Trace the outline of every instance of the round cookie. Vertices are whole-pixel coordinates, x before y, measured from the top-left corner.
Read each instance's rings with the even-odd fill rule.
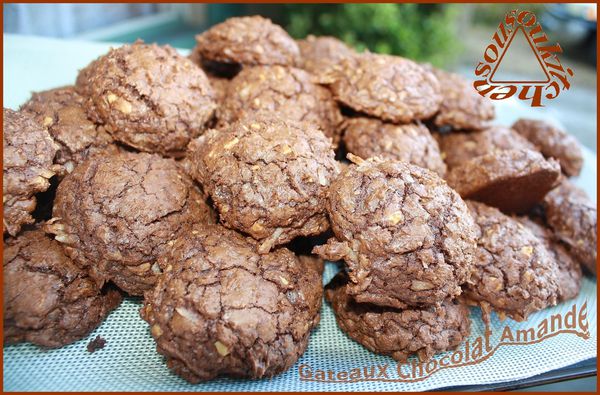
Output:
[[[245,65],[294,65],[299,57],[299,48],[295,41],[278,25],[274,24],[268,19],[258,16],[248,16],[230,18],[223,22],[212,27],[196,37],[197,44],[193,51],[197,54],[196,56],[204,60],[222,63],[233,63]]]
[[[558,269],[557,274],[559,301],[566,301],[574,298],[579,294],[581,286],[582,274],[581,266],[569,253],[563,243],[556,239],[552,231],[544,225],[533,220],[527,217],[518,217],[519,222],[532,232],[537,238],[543,242],[551,257],[556,262]]]
[[[42,230],[35,229],[6,240],[3,253],[3,292],[4,302],[3,315],[5,344],[24,342],[30,342],[40,346],[51,348],[62,347],[86,336],[102,322],[108,314],[120,304],[122,298],[116,289],[103,289],[83,271],[78,268],[64,253],[59,243],[46,236]]]
[[[446,170],[446,166],[441,156],[438,144],[427,128],[421,122],[398,125],[383,122],[377,119],[360,117],[361,118],[347,118],[344,124],[344,135],[343,139],[347,151],[364,159],[372,157],[377,157],[384,159],[403,161],[431,170],[444,177]]]
[[[339,127],[342,121],[342,117],[337,104],[328,90],[313,83],[311,75],[301,69],[278,66],[259,66],[243,69],[229,84],[225,99],[218,110],[218,118],[220,123],[230,123],[262,111],[274,114],[286,120],[308,122],[313,124],[331,138],[336,146],[339,139]]]
[[[439,127],[449,127],[453,129],[479,130],[485,128],[488,124],[495,116],[495,110],[492,101],[478,94],[469,81],[457,74],[444,71],[427,65],[436,76],[441,83],[441,94],[443,99],[440,105],[439,110],[434,119],[434,124]]]
[[[498,208],[504,212],[519,213],[526,213],[546,195],[556,184],[560,175],[560,166],[555,160],[551,159],[546,160],[539,152],[523,149],[519,150],[506,150],[480,156],[462,163],[449,171],[446,179],[449,185],[457,191],[463,198],[476,200]]]
[[[363,53],[344,59],[321,78],[321,82],[329,86],[336,100],[356,111],[394,123],[403,123],[430,118],[438,111],[442,98],[440,91],[440,84],[434,74],[411,60],[395,56],[379,54]]]
[[[563,180],[559,186],[546,195],[543,202],[547,223],[553,230],[556,236],[567,245],[573,256],[592,273],[596,275],[597,245],[597,207],[589,198],[585,192],[567,180]]]
[[[131,45],[127,45],[111,50],[81,71],[77,81],[77,90],[87,98],[86,103],[87,113],[94,122],[102,124],[114,139],[142,151],[177,157],[183,156],[189,140],[202,134],[216,107],[212,90],[205,73],[190,60],[180,55],[172,47],[145,44],[139,41]]]
[[[531,313],[556,304],[558,292],[557,273],[557,265],[541,240],[515,219],[502,214],[499,210],[474,201],[467,201],[468,206],[478,227],[477,249],[473,273],[465,288],[465,298],[482,306],[484,318],[488,323],[491,308],[502,316],[507,315],[517,321],[524,321]]]
[[[542,153],[546,157],[552,157],[559,161],[563,172],[568,176],[576,176],[580,174],[583,164],[583,158],[581,148],[576,138],[568,133],[542,120],[526,119],[520,119],[511,126],[517,132],[536,146]]]
[[[103,154],[108,155],[117,153],[118,149],[110,135],[100,126],[91,121],[87,116],[84,107],[85,98],[77,93],[73,85],[32,94],[30,100],[21,107],[21,111],[31,113],[39,123],[46,127],[51,136],[59,146],[54,162],[63,165],[67,172],[73,171],[74,167],[92,155]]]
[[[339,327],[351,338],[373,352],[384,355],[388,355],[399,362],[406,362],[410,355],[416,354],[422,362],[429,360],[434,354],[454,349],[468,337],[470,330],[469,307],[445,300],[442,304],[402,310],[356,303],[347,292],[345,275],[339,273],[327,286],[325,292],[326,299],[331,303]]]
[[[344,260],[348,266],[350,281],[347,287],[348,291],[357,302],[400,308],[438,304],[461,293],[460,285],[468,280],[475,248],[475,225],[462,199],[442,179],[432,172],[404,162],[383,161],[373,158],[348,167],[331,185],[327,207],[332,227],[336,237],[329,240],[327,244],[315,247],[313,252],[328,260]]]
[[[326,214],[325,204],[328,187],[339,171],[330,140],[325,137],[321,131],[306,123],[299,123],[261,116],[256,118],[250,118],[231,124],[220,130],[211,130],[195,141],[191,151],[191,159],[195,176],[210,196],[219,212],[222,223],[226,226],[248,234],[261,242],[260,252],[267,252],[274,246],[286,243],[298,236],[318,235],[328,229],[329,225]]]
[[[303,69],[313,74],[318,75],[324,72],[334,65],[344,59],[356,55],[355,51],[346,45],[345,43],[334,37],[326,36],[316,36],[310,35],[301,40],[296,40],[300,51],[301,56],[298,66]]]
[[[29,114],[4,108],[3,115],[3,232],[13,236],[17,234],[23,225],[34,223],[31,213],[36,209],[36,193],[46,191],[50,185],[49,179],[62,169],[57,166],[53,165],[55,154],[59,148],[46,129]]]
[[[157,275],[161,272],[155,262],[180,234],[186,234],[191,224],[214,221],[213,214],[192,182],[179,168],[175,161],[146,153],[123,153],[109,157],[94,157],[80,165],[60,183],[56,195],[53,211],[54,218],[47,227],[63,245],[67,254],[81,267],[88,268],[94,277],[102,281],[111,280],[123,290],[133,295],[140,295],[155,284]]]
[[[458,132],[439,134],[438,141],[446,163],[449,168],[455,167],[467,161],[480,156],[488,154],[492,154],[499,151],[515,149],[528,149],[533,151],[537,151],[534,145],[510,128],[502,126],[491,126],[481,131],[473,132]]]
[[[287,249],[281,248],[267,254],[258,254],[258,242],[217,225],[194,227],[193,237],[183,237],[177,240],[171,250],[159,262],[165,270],[155,288],[146,293],[141,315],[149,324],[159,352],[166,357],[168,366],[176,373],[192,383],[208,380],[221,376],[253,379],[273,376],[290,368],[305,351],[311,330],[318,324],[322,293],[322,279],[315,266],[299,259]]]

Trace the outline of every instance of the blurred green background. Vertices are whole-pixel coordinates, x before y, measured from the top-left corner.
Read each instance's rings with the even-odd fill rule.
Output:
[[[368,49],[374,52],[400,55],[421,61],[427,61],[439,65],[454,61],[460,48],[457,38],[457,25],[460,6],[441,4],[335,4],[331,5],[293,4],[284,6],[285,12],[282,19],[282,23],[293,37],[302,38],[309,34],[337,36],[349,44],[360,50]]]

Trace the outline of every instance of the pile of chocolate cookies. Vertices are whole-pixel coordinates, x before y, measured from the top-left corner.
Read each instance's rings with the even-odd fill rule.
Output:
[[[416,353],[422,360],[457,346],[470,334],[469,305],[480,305],[487,321],[492,310],[517,320],[578,294],[583,266],[595,274],[596,248],[596,206],[566,178],[579,174],[583,161],[578,143],[566,133],[542,121],[520,120],[510,128],[493,125],[494,107],[459,76],[397,56],[356,52],[334,37],[310,37],[296,41],[270,20],[257,16],[230,19],[199,35],[193,53],[186,58],[170,47],[138,42],[111,50],[81,70],[74,85],[34,94],[18,111],[4,109],[4,344],[27,341],[46,347],[60,347],[87,336],[120,303],[123,293],[144,297],[141,313],[170,369],[192,383],[223,376],[250,378],[269,377],[289,369],[306,349],[310,334],[321,318],[323,259],[344,261],[344,268],[324,290],[343,332],[369,349],[401,361]]]

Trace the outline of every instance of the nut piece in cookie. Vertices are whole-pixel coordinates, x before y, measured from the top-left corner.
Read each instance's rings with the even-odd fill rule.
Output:
[[[109,133],[106,132],[102,126],[98,125],[89,119],[84,108],[85,98],[78,94],[72,85],[60,88],[54,89],[33,94],[30,100],[21,107],[21,111],[31,113],[40,124],[47,128],[51,136],[59,146],[54,162],[62,165],[68,173],[73,171],[74,167],[92,155],[102,154],[107,155],[118,153],[118,149]]]
[[[191,157],[192,173],[211,197],[220,214],[221,221],[225,226],[241,231],[262,242],[259,252],[267,252],[274,246],[286,243],[298,236],[307,236],[320,234],[329,228],[325,206],[327,190],[339,171],[330,140],[310,124],[285,121],[275,118],[261,116],[254,118],[247,118],[229,125],[221,130],[211,130],[193,142]]]
[[[477,130],[485,128],[495,115],[495,111],[494,106],[491,100],[478,94],[470,81],[457,74],[448,72],[426,65],[436,76],[440,82],[441,92],[443,99],[440,105],[439,111],[434,119],[434,124],[439,127],[449,127],[456,130],[466,129],[469,130]]]
[[[146,44],[139,42],[113,49],[93,62],[81,72],[77,79],[77,90],[86,97],[86,108],[88,114],[94,122],[102,124],[114,139],[142,151],[177,157],[183,156],[189,140],[202,134],[216,107],[212,89],[205,73],[190,60],[180,55],[172,47]]]
[[[315,75],[325,72],[334,65],[338,64],[341,60],[355,55],[355,51],[346,45],[345,43],[334,37],[326,36],[317,36],[309,35],[304,39],[296,41],[300,50],[301,57],[298,66]]]
[[[519,222],[531,231],[536,237],[542,241],[553,259],[556,263],[558,268],[557,275],[559,301],[564,301],[575,298],[579,293],[581,285],[582,273],[580,264],[571,255],[567,250],[566,245],[556,238],[552,230],[547,227],[542,223],[533,220],[528,217],[518,217]]]
[[[597,207],[589,198],[585,192],[568,181],[564,179],[559,186],[547,194],[543,202],[547,223],[553,230],[557,238],[565,243],[574,257],[592,273],[596,275],[597,245]]]
[[[476,228],[464,202],[439,176],[425,169],[403,162],[383,161],[372,159],[347,167],[330,187],[327,209],[335,236],[324,245],[315,247],[313,252],[328,260],[344,260],[348,267],[350,281],[346,289],[357,302],[400,308],[442,303],[446,299],[458,296],[461,292],[460,285],[468,280],[476,244],[475,236]],[[350,155],[351,160],[358,160]]]
[[[463,198],[480,201],[508,213],[526,213],[548,193],[556,184],[560,175],[560,166],[554,159],[545,159],[539,152],[521,149],[501,151],[477,157],[451,169],[448,174],[447,179],[448,184],[458,192]]]
[[[356,111],[394,123],[403,123],[430,118],[438,111],[442,98],[440,91],[440,84],[434,74],[411,60],[396,56],[367,53],[363,53],[344,59],[321,78],[321,82],[329,86],[336,100]]]
[[[166,357],[168,366],[176,373],[192,383],[208,380],[221,376],[253,379],[273,376],[290,368],[305,351],[311,330],[319,323],[322,292],[322,279],[315,266],[299,259],[287,249],[281,248],[266,254],[258,254],[258,242],[217,225],[192,228],[192,237],[185,236],[177,240],[171,249],[159,262],[164,271],[155,288],[145,294],[141,315],[149,324],[159,352]]]
[[[3,232],[13,236],[17,234],[23,225],[34,223],[31,213],[36,209],[36,201],[35,194],[47,190],[50,186],[49,179],[61,170],[59,166],[53,165],[56,152],[59,148],[43,125],[37,122],[30,113],[18,112],[4,108],[3,114]]]
[[[155,284],[160,269],[156,264],[157,259],[173,242],[180,234],[187,234],[190,224],[213,222],[214,217],[199,191],[173,160],[146,153],[123,153],[109,157],[93,157],[79,166],[61,182],[57,190],[53,211],[54,218],[46,227],[64,247],[67,254],[81,267],[88,268],[95,278],[104,281],[111,280],[123,290],[133,295],[140,295]]]
[[[246,65],[293,65],[297,62],[299,55],[299,47],[283,28],[260,16],[248,16],[246,17],[236,17],[228,19],[224,22],[216,25],[196,37],[197,44],[193,51],[197,57],[207,61],[230,64],[230,63]]]
[[[489,322],[490,308],[502,316],[507,315],[517,321],[524,321],[531,313],[556,304],[558,294],[557,265],[542,241],[515,219],[502,214],[499,210],[474,201],[466,201],[478,227],[477,250],[472,277],[465,287],[465,298],[480,305],[484,314],[484,319]]]
[[[543,120],[525,119],[520,119],[513,124],[512,128],[536,146],[542,153],[546,157],[552,157],[558,160],[564,173],[568,176],[576,176],[580,174],[583,164],[583,158],[581,148],[576,138],[565,131],[554,126]]]
[[[421,122],[398,125],[383,122],[373,118],[358,117],[360,118],[348,118],[344,123],[344,141],[347,151],[364,159],[374,157],[407,162],[431,170],[444,178],[446,171],[446,166],[441,156],[437,141],[433,137],[427,128]]]
[[[3,303],[4,342],[9,344],[23,342],[30,342],[40,346],[51,348],[61,347],[85,337],[103,321],[108,314],[120,304],[122,297],[116,289],[104,289],[74,264],[64,253],[59,243],[46,236],[42,230],[37,229],[24,232],[15,238],[9,238],[5,243],[3,255]]]
[[[510,128],[496,125],[486,128],[482,131],[466,132],[457,132],[438,134],[438,141],[446,163],[450,169],[470,160],[477,157],[488,154],[493,154],[500,151],[515,149],[528,149],[533,151],[537,151],[534,145]]]
[[[217,116],[220,123],[230,123],[262,111],[274,114],[285,120],[310,122],[317,128],[323,131],[325,135],[331,138],[336,146],[339,140],[340,124],[342,120],[341,112],[331,94],[327,89],[314,83],[310,74],[303,70],[295,68],[279,66],[260,66],[243,69],[229,84],[225,98],[218,110]]]
[[[340,273],[326,286],[325,297],[332,306],[339,327],[351,338],[373,352],[390,356],[399,362],[406,362],[410,355],[417,354],[421,362],[429,360],[434,354],[454,349],[468,337],[470,330],[469,307],[448,300],[438,305],[417,308],[399,309],[356,303],[347,292],[347,280],[345,275]]]

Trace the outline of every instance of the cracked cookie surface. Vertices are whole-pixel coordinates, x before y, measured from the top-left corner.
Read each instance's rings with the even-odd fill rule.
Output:
[[[109,133],[88,118],[84,108],[85,98],[78,94],[73,86],[67,86],[33,94],[30,100],[21,107],[21,111],[31,113],[40,124],[47,128],[50,135],[59,146],[54,162],[64,166],[67,172],[71,172],[75,166],[91,156],[99,154],[111,155],[117,153],[118,149]]]
[[[67,254],[81,267],[88,268],[94,277],[104,281],[111,280],[123,290],[133,295],[139,295],[153,286],[160,271],[155,262],[180,234],[185,233],[191,224],[214,222],[214,216],[198,190],[173,160],[146,153],[123,153],[109,157],[95,157],[81,164],[59,184],[53,210],[53,219],[46,227],[49,232],[56,234],[56,240],[62,243]]]
[[[481,305],[485,320],[489,322],[489,314],[492,309],[502,315],[507,315],[517,321],[523,321],[532,313],[556,304],[558,293],[557,265],[541,240],[515,219],[502,214],[499,210],[474,201],[466,201],[478,228],[477,249],[472,277],[465,287],[465,298]]]
[[[316,36],[310,35],[301,40],[296,40],[300,51],[301,57],[297,66],[313,74],[318,75],[324,72],[334,65],[338,64],[342,60],[355,54],[355,51],[340,40],[334,37],[328,36]]]
[[[299,55],[299,47],[283,28],[260,16],[231,17],[224,22],[216,25],[196,37],[197,44],[193,51],[197,54],[196,56],[205,60],[224,63],[236,63],[244,65],[293,65],[297,62]]]
[[[477,157],[488,154],[493,154],[501,151],[515,149],[528,149],[533,151],[537,151],[536,147],[512,129],[502,126],[491,126],[480,131],[468,132],[456,132],[440,134],[438,139],[443,156],[448,168],[452,168]]]
[[[362,118],[349,118],[345,120],[343,140],[347,151],[364,159],[372,157],[377,157],[384,159],[403,161],[431,170],[444,177],[446,170],[446,166],[441,156],[438,144],[426,127],[420,123],[413,123],[398,125],[383,122],[377,119],[360,117]]]
[[[512,128],[538,148],[545,157],[552,157],[559,161],[563,172],[568,176],[575,176],[579,175],[583,166],[583,158],[581,148],[576,138],[568,133],[542,120],[526,119],[520,119],[513,124]]]
[[[3,255],[4,342],[9,344],[23,342],[30,342],[40,346],[51,348],[61,347],[85,337],[103,321],[108,314],[120,304],[122,297],[116,289],[101,290],[101,286],[75,265],[64,253],[59,243],[47,237],[41,229],[24,232],[15,238],[6,239]]]
[[[563,180],[559,186],[547,194],[543,202],[547,222],[557,236],[561,240],[569,247],[570,251],[591,273],[596,274],[597,247],[597,207],[589,198],[585,192],[567,180]]]
[[[450,189],[444,181],[434,173],[407,163],[371,159],[350,166],[331,184],[327,206],[332,228],[336,237],[329,240],[327,244],[315,247],[313,251],[328,260],[344,260],[348,266],[350,281],[346,289],[357,302],[400,308],[441,303],[446,299],[459,295],[461,291],[460,285],[468,280],[475,248],[475,226],[465,204],[457,193]]]
[[[340,137],[339,128],[342,118],[340,111],[330,92],[325,88],[314,83],[311,75],[301,69],[279,66],[259,66],[243,69],[229,84],[225,98],[216,115],[221,123],[230,123],[262,111],[275,114],[286,120],[307,122],[313,124],[322,131],[337,145]]]
[[[81,71],[77,79],[77,89],[86,99],[86,111],[93,121],[103,125],[113,138],[138,150],[176,157],[182,156],[189,141],[203,133],[216,108],[213,92],[205,73],[190,60],[180,55],[171,46],[161,46],[138,42],[111,50],[105,55],[92,62],[87,68]]]
[[[444,71],[428,65],[424,67],[431,69],[440,82],[442,101],[440,105],[439,110],[434,119],[434,124],[439,127],[449,126],[453,129],[459,130],[463,129],[470,130],[477,130],[485,128],[495,115],[495,110],[492,101],[478,94],[473,87],[472,83],[461,76],[457,74]]]
[[[281,248],[266,254],[258,254],[258,242],[217,225],[210,225],[192,229],[193,237],[183,237],[177,240],[171,250],[159,262],[164,271],[155,288],[146,293],[141,315],[149,324],[159,352],[167,358],[167,365],[176,373],[193,383],[224,376],[253,379],[273,376],[290,368],[305,351],[311,330],[318,324],[323,286],[320,274],[311,262],[300,260],[287,249]]]
[[[449,171],[446,179],[449,185],[457,191],[463,198],[480,201],[508,213],[526,213],[536,204],[542,201],[544,197],[556,184],[560,176],[560,165],[553,159],[546,159],[538,152],[525,149],[519,150],[506,150],[480,156],[462,163]]]
[[[427,362],[434,354],[456,348],[470,333],[469,308],[464,305],[456,304],[452,301],[445,301],[440,305],[420,308],[398,309],[356,303],[346,291],[345,275],[339,273],[327,286],[325,290],[325,296],[328,302],[332,305],[338,325],[348,336],[373,352],[384,355],[388,355],[399,362],[406,362],[410,355],[418,355],[421,362]]]
[[[434,74],[411,60],[396,56],[367,53],[363,53],[344,59],[320,78],[322,83],[329,86],[336,100],[356,111],[394,123],[405,123],[429,118],[437,112],[442,99],[440,92],[440,84]]]
[[[243,232],[262,242],[260,252],[267,252],[274,246],[291,241],[294,237],[320,234],[329,228],[325,206],[327,189],[339,171],[331,144],[321,131],[306,123],[299,123],[267,117],[255,117],[233,123],[220,130],[211,130],[193,142],[191,149],[192,172],[212,199],[219,212],[222,223],[226,226]]]
[[[29,114],[4,108],[3,113],[3,231],[13,236],[17,234],[23,225],[32,224],[34,220],[31,214],[36,209],[36,193],[46,191],[50,186],[49,179],[55,175],[60,168],[53,165],[55,154],[59,148],[46,129]]]
[[[531,231],[539,240],[543,242],[551,257],[556,263],[558,268],[557,277],[559,301],[564,301],[575,298],[579,293],[581,285],[582,275],[581,266],[568,251],[566,245],[556,238],[552,230],[540,221],[535,221],[527,217],[518,217],[519,222]]]

